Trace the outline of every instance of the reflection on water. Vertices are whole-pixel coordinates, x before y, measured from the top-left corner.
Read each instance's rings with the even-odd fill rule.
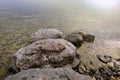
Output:
[[[82,4],[83,0],[38,0],[0,0],[0,64],[2,64],[6,65],[10,55],[16,51],[18,49],[25,45],[29,39],[31,34],[32,33],[39,29],[43,28],[54,27],[52,28],[57,28],[61,30],[65,33],[67,34],[74,31],[75,30],[84,30],[94,35],[95,35],[98,40],[120,40],[120,14],[120,8],[118,7],[112,10],[99,10],[95,8],[89,7],[91,6],[84,3],[83,2]]]

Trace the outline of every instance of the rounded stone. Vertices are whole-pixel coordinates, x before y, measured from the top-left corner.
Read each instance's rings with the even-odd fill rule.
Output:
[[[77,47],[81,46],[83,42],[83,40],[82,36],[78,34],[73,33],[65,37],[65,39],[73,44]]]
[[[77,56],[78,54],[76,50],[76,47],[71,43],[63,39],[43,39],[45,40],[40,40],[33,43],[27,46],[20,49],[12,56],[11,60],[10,64],[11,63],[8,70],[11,71],[11,69],[17,72],[19,72],[19,71],[31,68],[37,68],[50,67],[54,67],[54,68],[58,67],[62,67],[64,66],[73,64],[75,60],[75,58],[79,58]],[[79,63],[78,61],[77,63]]]
[[[45,39],[52,39],[61,38],[63,33],[59,30],[57,29],[51,28],[49,29],[41,29],[31,35],[31,38],[29,42],[30,43],[40,40]]]

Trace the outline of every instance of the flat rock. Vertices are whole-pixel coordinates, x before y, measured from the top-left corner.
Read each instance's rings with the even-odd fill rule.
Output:
[[[31,38],[29,42],[30,43],[34,42],[38,40],[47,39],[52,39],[61,38],[63,33],[59,30],[57,29],[52,28],[48,29],[41,29],[36,32],[35,33],[31,35]]]
[[[20,49],[12,56],[9,68],[8,70],[10,71],[14,71],[19,72],[19,71],[31,68],[37,68],[50,67],[54,67],[54,68],[58,67],[62,67],[66,65],[70,65],[69,64],[74,66],[76,66],[72,64],[74,64],[79,64],[79,63],[76,59],[80,60],[78,59],[79,57],[79,56],[76,50],[76,47],[71,43],[63,39],[43,39],[45,40],[40,40],[33,43],[27,46]],[[75,63],[74,62],[75,61],[76,61]]]
[[[9,75],[6,79],[5,77],[5,80],[93,80],[90,76],[79,74],[71,69],[69,68],[46,68],[40,69],[36,68],[38,69],[32,69],[24,70],[14,75],[10,76]]]

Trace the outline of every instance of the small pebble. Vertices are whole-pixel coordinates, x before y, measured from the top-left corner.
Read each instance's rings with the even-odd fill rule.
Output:
[[[110,62],[106,64],[108,65],[106,66],[110,67],[114,67],[114,63],[112,62]]]

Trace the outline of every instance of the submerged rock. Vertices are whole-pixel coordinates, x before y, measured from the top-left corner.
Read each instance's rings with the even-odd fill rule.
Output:
[[[84,41],[89,42],[94,42],[95,36],[87,33],[86,32],[82,32],[78,31],[80,32],[75,32],[73,33],[81,35]]]
[[[78,34],[73,33],[65,37],[65,39],[73,44],[77,47],[81,46],[83,42],[83,40],[82,36]]]
[[[79,58],[78,55],[77,50],[76,52],[76,47],[74,45],[67,41],[63,39],[43,39],[45,40],[40,40],[33,43],[27,46],[20,49],[13,55],[10,67],[9,68],[9,72],[12,69],[17,72],[23,70],[31,68],[37,68],[50,67],[54,67],[54,68],[58,67],[62,67],[66,65],[70,65],[72,68],[72,64],[73,65],[74,67],[79,64],[78,60],[77,63],[77,65],[76,62],[74,63],[74,61],[76,61],[75,59]],[[74,66],[73,64],[75,64]]]
[[[30,69],[22,71],[14,75],[10,76],[9,76],[4,80],[93,80],[90,76],[79,74],[71,69],[69,68],[48,68],[40,69],[36,68],[38,69]]]
[[[41,29],[36,32],[35,33],[31,35],[31,40],[28,42],[30,43],[34,42],[38,40],[47,39],[52,39],[61,38],[63,33],[59,30],[58,29],[54,29],[50,28],[51,29]]]
[[[107,55],[97,55],[97,57],[101,62],[106,63],[111,62],[112,61],[112,57]]]
[[[93,42],[95,38],[95,36],[88,34],[87,35],[83,35],[83,40],[87,42]]]

